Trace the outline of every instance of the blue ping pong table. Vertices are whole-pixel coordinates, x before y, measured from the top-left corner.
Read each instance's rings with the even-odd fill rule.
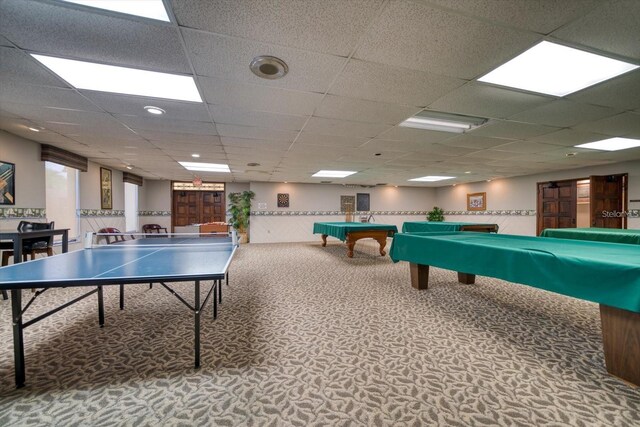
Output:
[[[194,345],[195,367],[200,367],[200,314],[213,293],[214,319],[217,314],[217,302],[221,296],[221,280],[228,280],[227,271],[237,248],[230,238],[216,237],[167,237],[161,238],[128,240],[119,244],[104,245],[4,267],[0,267],[0,290],[11,290],[14,349],[15,379],[17,389],[23,387],[26,379],[24,345],[24,329],[61,310],[92,295],[97,294],[99,326],[104,327],[104,311],[103,286],[145,283],[159,283],[194,313]],[[39,295],[51,288],[96,286],[92,290],[58,307],[27,321],[23,318],[29,307]],[[190,304],[165,282],[194,282],[194,303]],[[213,280],[212,285],[201,304],[200,281]],[[22,289],[39,288],[23,307]]]

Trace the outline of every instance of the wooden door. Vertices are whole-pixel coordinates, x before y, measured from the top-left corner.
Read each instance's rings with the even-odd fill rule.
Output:
[[[612,228],[627,228],[626,211],[626,200],[627,174],[617,174],[619,175],[593,176],[590,177],[590,189],[591,227]]]
[[[173,209],[172,213],[173,221],[172,220],[173,226],[183,226],[198,223],[199,215],[199,201],[197,192],[191,191],[173,191]]]
[[[576,228],[577,209],[576,180],[568,180],[554,182],[538,183],[537,220],[537,236],[546,228]]]
[[[201,192],[202,198],[202,206],[201,210],[202,214],[202,219],[201,223],[210,222],[222,222],[225,220],[224,199],[224,192],[216,191],[211,192]]]
[[[173,191],[173,199],[172,226],[184,226],[194,224],[200,224],[208,222],[221,222],[225,221],[225,199],[223,191]]]

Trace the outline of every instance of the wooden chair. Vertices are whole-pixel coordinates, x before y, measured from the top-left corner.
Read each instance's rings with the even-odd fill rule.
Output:
[[[109,227],[99,229],[98,234],[113,234],[112,236],[108,235],[102,236],[98,236],[105,238],[107,244],[114,243],[120,241],[125,241],[124,235],[117,228]],[[136,239],[132,234],[131,239]],[[110,240],[113,239],[113,243],[112,240]]]
[[[53,236],[43,237],[23,240],[22,253],[23,261],[27,261],[27,257],[31,255],[31,260],[35,259],[36,254],[46,253],[48,257],[53,255]],[[40,223],[25,221],[20,221],[18,227],[18,231],[22,232],[42,230],[54,229],[54,222],[46,223]],[[13,250],[6,250],[2,252],[2,266],[8,265],[9,256],[10,257],[14,255]]]
[[[146,224],[142,226],[142,229],[143,233],[148,234],[160,234],[160,230],[164,230],[164,233],[167,233],[167,228],[163,227],[158,224]]]
[[[31,260],[35,259],[36,254],[46,253],[48,257],[53,255],[53,244],[54,236],[25,239],[22,242],[22,253],[23,261],[27,261],[30,254]],[[39,223],[27,221],[20,221],[17,228],[19,232],[35,231],[42,230],[54,229],[54,222],[46,223]],[[4,266],[8,265],[9,258],[14,255],[14,250],[4,250],[2,253],[2,260],[1,265]],[[1,294],[5,300],[8,299],[8,294],[4,289]]]

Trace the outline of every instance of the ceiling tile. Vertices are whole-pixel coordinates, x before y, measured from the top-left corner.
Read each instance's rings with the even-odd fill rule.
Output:
[[[552,101],[552,98],[539,95],[530,94],[496,87],[480,83],[470,83],[449,93],[435,102],[429,105],[429,109],[440,111],[491,118],[505,118],[519,112],[537,107]]]
[[[480,137],[468,134],[464,134],[447,140],[442,142],[442,145],[458,147],[471,148],[479,150],[493,147],[505,144],[512,140],[484,137]]]
[[[567,96],[569,99],[584,103],[596,104],[625,110],[640,109],[640,68],[629,73]]]
[[[532,32],[519,31],[503,26],[494,25],[459,14],[452,13],[415,2],[403,1],[396,1],[388,3],[377,23],[368,30],[363,42],[354,55],[357,59],[397,66],[465,79],[472,79],[495,68],[533,45],[542,38]]]
[[[160,119],[190,120],[197,121],[209,121],[210,119],[206,108],[203,103],[173,101],[171,100],[109,93],[92,91],[81,90],[80,92],[94,103],[109,113],[146,117],[152,117]],[[153,116],[144,110],[144,106],[154,106],[162,109],[166,112],[160,117]]]
[[[225,80],[202,77],[197,78],[201,84],[208,104],[220,104],[225,106],[248,110],[297,115],[311,115],[324,96],[316,93],[294,91],[259,85],[238,83]]]
[[[347,97],[412,106],[424,106],[428,105],[453,89],[462,86],[466,81],[419,71],[411,70],[380,64],[356,60],[350,60],[342,74],[338,78],[328,93]]]
[[[607,52],[613,53],[640,61],[640,44],[637,37],[628,37],[633,34],[640,35],[640,3],[636,0],[623,0],[621,1],[600,1],[600,7],[593,10],[586,16],[552,33],[553,37],[591,47]]]
[[[252,139],[271,140],[293,142],[299,132],[295,131],[267,129],[255,127],[233,125],[221,124],[217,125],[218,132],[222,137],[250,138]],[[223,143],[226,141],[223,139]]]
[[[485,125],[471,132],[473,136],[486,136],[498,138],[519,139],[525,139],[558,131],[560,128],[505,120],[491,120]]]
[[[408,152],[426,149],[431,143],[430,142],[416,141],[390,140],[377,138],[368,141],[362,148],[365,148],[371,151],[385,151]]]
[[[402,105],[385,103],[328,95],[324,99],[316,111],[315,116],[328,118],[375,123],[383,123],[395,125],[401,122],[419,112],[421,108]]]
[[[243,110],[225,106],[211,104],[209,108],[215,124],[228,124],[259,127],[269,129],[292,130],[300,130],[307,121],[308,116],[304,116],[281,114],[276,114],[268,112]]]
[[[186,45],[197,75],[218,78],[235,80],[245,83],[251,83],[303,91],[323,93],[327,91],[331,83],[346,64],[346,59],[342,57],[316,53],[224,36],[216,35],[190,30],[183,30]],[[249,65],[254,58],[263,55],[274,56],[284,61],[288,66],[288,72],[283,78],[272,80],[262,79],[251,72]]]
[[[438,6],[465,14],[475,16],[486,20],[532,31],[543,34],[547,34],[586,14],[600,4],[602,0],[564,0],[560,2],[555,0],[515,1],[475,0],[471,2],[467,0],[427,0],[427,2]]]
[[[633,113],[629,112],[620,114],[610,117],[590,122],[586,122],[574,127],[577,130],[597,132],[612,136],[628,137],[635,138],[640,138],[640,114]]]
[[[0,84],[4,87],[10,84],[19,84],[42,85],[66,88],[70,88],[67,84],[45,68],[28,55],[16,49],[12,48],[2,47],[0,50]]]
[[[176,132],[197,134],[204,135],[217,135],[214,125],[210,122],[201,122],[182,120],[176,120],[160,118],[116,115],[117,119],[129,126],[135,131],[142,130]]]
[[[559,99],[549,103],[514,115],[509,117],[510,120],[533,123],[551,126],[564,127],[570,127],[585,122],[589,122],[617,114],[619,110],[611,108],[594,105],[578,103],[563,99]]]
[[[558,150],[559,147],[556,145],[547,144],[525,141],[517,141],[515,142],[507,143],[493,148],[493,150],[508,152],[513,153],[532,153],[532,154],[550,151]]]
[[[189,73],[190,69],[176,29],[168,25],[117,17],[76,9],[68,4],[55,2],[48,3],[18,0],[6,0],[0,4],[0,31],[3,35],[23,49],[31,51],[84,60],[175,73]],[[47,25],[33,25],[37,22]]]
[[[377,137],[381,139],[406,141],[422,143],[436,143],[450,139],[456,136],[456,134],[445,132],[434,131],[396,126],[388,131],[382,133]]]
[[[304,128],[305,132],[327,135],[334,135],[348,137],[367,137],[371,138],[391,128],[390,125],[348,121],[344,120],[330,119],[315,117],[311,117]]]
[[[136,133],[143,137],[152,141],[155,143],[175,143],[179,145],[184,145],[201,144],[206,145],[210,144],[217,145],[221,143],[219,136],[211,135],[202,135],[190,133],[174,132],[166,132],[151,130],[137,129]]]
[[[60,109],[68,109],[90,111],[100,111],[102,110],[84,98],[73,89],[69,89],[14,83],[8,83],[1,88],[0,95],[0,103],[3,109],[11,112],[8,103],[19,104],[36,105],[44,107],[52,107]]]
[[[344,56],[348,55],[365,29],[376,15],[382,0],[327,0],[319,2],[307,2],[295,0],[248,0],[240,2],[233,0],[227,0],[212,2],[196,0],[173,1],[173,10],[180,25],[193,28],[281,45]]]
[[[590,142],[592,142],[604,139],[604,135],[589,132],[570,129],[564,129],[559,131],[531,138],[532,142],[533,141],[555,145],[566,146],[573,146]]]
[[[301,132],[296,141],[296,145],[304,145],[306,144],[330,147],[335,146],[353,148],[361,146],[369,141],[369,138],[365,137],[349,137],[334,135],[327,135],[312,133],[305,131]]]

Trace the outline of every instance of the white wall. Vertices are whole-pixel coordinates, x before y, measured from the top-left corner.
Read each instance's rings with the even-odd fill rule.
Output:
[[[139,227],[141,231],[143,225],[148,224],[158,224],[162,227],[164,227],[171,232],[171,214],[172,207],[171,181],[167,180],[152,180],[144,179],[143,186],[139,187],[139,210],[140,214],[139,221]]]
[[[370,193],[370,207],[375,222],[396,225],[400,231],[403,221],[425,220],[426,212],[432,209],[435,204],[435,192],[434,188],[398,187],[389,186],[366,188],[358,186],[354,188],[331,184],[308,184],[262,183],[252,182],[249,188],[257,194],[252,205],[253,214],[250,219],[250,238],[252,243],[279,242],[299,242],[320,240],[319,236],[313,234],[313,222],[324,222],[345,221],[345,215],[340,213],[340,195],[355,195],[358,193]],[[277,208],[277,193],[289,193],[289,208]]]
[[[557,180],[587,178],[592,175],[600,175],[629,173],[628,194],[629,199],[640,199],[640,161],[622,163],[554,172],[550,173],[503,179],[486,182],[437,188],[437,204],[446,211],[466,211],[466,193],[487,192],[487,210],[491,211],[500,210],[535,210],[537,202],[537,183]],[[536,235],[536,215],[526,216],[505,214],[485,215],[476,215],[462,214],[460,215],[446,215],[445,220],[453,221],[494,222],[500,224],[500,233],[530,235]],[[640,218],[629,218],[628,228],[640,228]],[[629,203],[629,209],[640,209],[640,203]]]

